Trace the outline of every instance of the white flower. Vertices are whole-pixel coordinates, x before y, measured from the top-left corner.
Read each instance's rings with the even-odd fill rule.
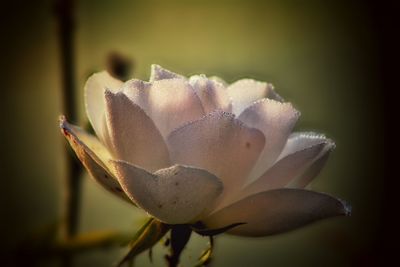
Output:
[[[230,85],[218,78],[208,78],[202,74],[187,78],[164,69],[157,65],[153,65],[149,82],[133,79],[124,83],[111,77],[107,72],[101,72],[89,77],[85,87],[85,97],[87,114],[97,136],[93,136],[61,118],[61,128],[77,155],[93,178],[111,192],[124,199],[132,202],[160,221],[170,224],[187,224],[199,222],[209,229],[218,229],[237,223],[245,223],[229,230],[231,234],[250,236],[264,236],[289,230],[326,217],[349,214],[350,209],[344,202],[328,195],[304,189],[320,171],[335,143],[320,134],[299,132],[291,133],[300,113],[289,103],[283,101],[270,84],[247,79],[240,80]]]

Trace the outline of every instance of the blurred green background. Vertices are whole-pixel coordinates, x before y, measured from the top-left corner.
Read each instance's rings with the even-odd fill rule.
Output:
[[[214,266],[365,266],[374,260],[374,248],[378,235],[383,195],[383,130],[382,89],[378,74],[379,51],[371,7],[361,1],[100,1],[76,0],[76,48],[77,100],[81,125],[85,123],[82,88],[87,77],[94,71],[104,69],[107,56],[112,51],[120,52],[134,61],[133,76],[148,80],[150,64],[156,63],[182,74],[204,73],[209,76],[217,75],[230,82],[245,76],[274,83],[278,93],[297,107],[302,113],[297,129],[323,132],[336,141],[337,147],[323,171],[313,184],[313,189],[329,193],[346,200],[353,205],[353,213],[351,217],[326,220],[289,233],[265,238],[249,239],[225,235],[217,237],[217,243]],[[62,111],[60,52],[57,39],[57,26],[53,10],[53,0],[21,3],[9,3],[4,6],[1,30],[2,72],[1,121],[1,178],[3,182],[1,200],[1,229],[5,229],[1,245],[11,249],[29,233],[61,217],[63,176],[66,167],[63,162],[64,139],[60,133],[57,120]],[[146,217],[143,213],[120,201],[89,180],[84,178],[81,217],[81,230],[112,229],[131,231],[139,227]],[[92,252],[76,257],[76,266],[111,266],[125,251],[117,248]],[[197,236],[192,240],[183,256],[183,266],[191,266],[208,241]],[[164,251],[160,245],[156,250],[154,266],[165,266],[161,256]],[[151,266],[146,255],[139,257],[138,266]],[[47,262],[49,267],[57,262]]]

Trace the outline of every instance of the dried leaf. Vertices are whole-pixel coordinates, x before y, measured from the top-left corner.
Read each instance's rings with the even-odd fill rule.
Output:
[[[119,267],[126,263],[133,262],[136,256],[146,250],[151,248],[167,233],[170,228],[170,226],[159,221],[153,218],[148,220],[136,234],[132,240],[129,245],[130,249],[128,253],[124,257],[116,266]]]

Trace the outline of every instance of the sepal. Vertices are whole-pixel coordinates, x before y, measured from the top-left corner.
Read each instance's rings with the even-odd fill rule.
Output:
[[[129,250],[127,254],[123,258],[115,267],[120,267],[127,263],[133,262],[136,256],[145,251],[152,248],[170,229],[170,225],[161,222],[153,218],[151,218],[143,225],[135,235],[131,242],[129,244]]]

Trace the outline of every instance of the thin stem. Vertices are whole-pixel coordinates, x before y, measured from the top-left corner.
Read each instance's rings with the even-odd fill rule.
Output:
[[[90,232],[78,234],[69,239],[48,241],[46,235],[42,237],[35,237],[31,240],[27,240],[19,246],[12,256],[14,257],[17,266],[42,266],[44,262],[53,259],[69,257],[89,251],[105,248],[114,247],[119,247],[124,244],[127,244],[132,238],[132,233],[125,233],[113,231],[97,231],[93,232]]]
[[[73,121],[77,119],[77,115],[75,99],[75,74],[74,41],[74,13],[75,0],[56,0],[56,12],[59,25],[59,40],[62,69],[62,84],[64,111],[66,116],[68,114],[68,119]]]
[[[76,122],[77,116],[75,96],[74,41],[74,10],[75,0],[56,0],[56,13],[59,29],[58,30],[62,72],[62,86],[63,108],[65,116],[71,121]],[[64,196],[64,213],[63,234],[67,240],[75,236],[78,230],[79,212],[81,189],[81,166],[77,161],[75,157],[71,152],[69,148],[66,148],[65,156],[67,168],[67,172],[65,177]],[[64,257],[65,266],[70,266],[71,257]]]

